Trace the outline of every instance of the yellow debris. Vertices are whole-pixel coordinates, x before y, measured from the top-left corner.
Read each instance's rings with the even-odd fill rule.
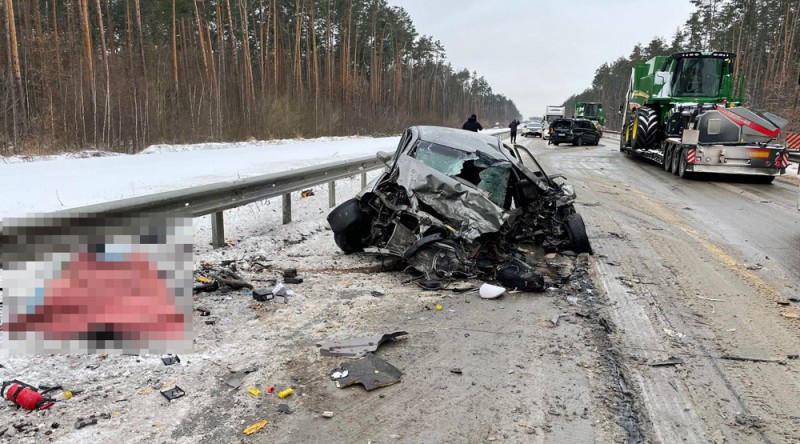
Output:
[[[245,429],[244,429],[243,433],[247,435],[251,435],[262,429],[267,425],[268,421],[267,420],[263,420],[249,426]]]
[[[256,397],[261,395],[261,390],[260,390],[256,388],[248,388],[248,390],[247,390],[251,395],[256,396]]]

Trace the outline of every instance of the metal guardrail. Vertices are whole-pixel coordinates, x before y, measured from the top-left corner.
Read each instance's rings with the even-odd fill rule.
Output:
[[[336,207],[335,181],[360,174],[362,187],[366,186],[366,173],[385,166],[375,155],[358,158],[227,182],[212,184],[136,197],[59,211],[51,214],[56,215],[89,214],[123,215],[142,213],[163,213],[194,217],[212,215],[212,245],[216,248],[225,246],[223,211],[251,203],[282,196],[283,224],[291,223],[291,193],[320,184],[328,183],[329,207]],[[489,133],[503,139],[509,137],[510,130]]]
[[[362,186],[366,186],[366,172],[380,168],[385,165],[374,155],[359,158],[253,177],[234,181],[206,185],[75,208],[54,213],[55,215],[82,214],[130,214],[154,212],[183,215],[189,217],[212,215],[212,243],[215,248],[224,246],[224,234],[223,211],[258,201],[282,196],[283,214],[283,224],[291,223],[291,192],[328,182],[329,186],[329,205],[332,209],[336,205],[335,192],[335,180],[361,174]]]

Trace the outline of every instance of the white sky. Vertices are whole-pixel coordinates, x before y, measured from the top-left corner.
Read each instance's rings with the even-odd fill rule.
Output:
[[[580,92],[590,86],[595,71],[601,64],[629,54],[636,43],[646,44],[655,36],[664,37],[668,43],[678,27],[682,26],[694,9],[689,0],[636,1],[631,0],[389,0],[389,4],[404,7],[410,14],[418,33],[432,36],[444,45],[448,59],[456,69],[467,68],[485,77],[495,92],[503,94],[513,100],[525,118],[542,115],[546,105],[559,105],[572,94]]]

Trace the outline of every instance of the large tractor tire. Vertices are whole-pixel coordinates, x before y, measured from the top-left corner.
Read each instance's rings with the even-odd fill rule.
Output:
[[[635,149],[644,149],[651,148],[657,145],[658,141],[658,133],[659,127],[658,116],[656,112],[650,108],[646,107],[639,107],[634,114],[635,118],[631,132],[631,146]]]

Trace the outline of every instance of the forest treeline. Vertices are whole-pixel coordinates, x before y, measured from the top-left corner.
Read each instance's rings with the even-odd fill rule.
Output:
[[[304,136],[394,133],[411,124],[459,125],[474,112],[485,122],[508,121],[520,115],[512,100],[494,92],[485,79],[466,69],[456,70],[447,60],[443,46],[431,36],[418,35],[407,11],[378,0],[0,0],[0,24],[4,37],[0,50],[3,69],[0,85],[0,154],[91,147],[133,152],[151,143],[170,142],[226,141]]]
[[[709,50],[733,52],[737,54],[735,69],[736,82],[743,77],[745,86],[745,105],[759,111],[768,111],[788,119],[790,123],[789,130],[800,131],[800,110],[798,106],[798,97],[800,77],[800,0],[692,0],[695,9],[683,27],[679,28],[669,42],[657,36],[646,45],[636,44],[629,56],[619,58],[613,62],[604,64],[597,69],[591,86],[583,92],[572,96],[564,103],[568,110],[573,110],[575,101],[597,101],[603,103],[606,111],[608,129],[617,129],[621,127],[621,115],[617,112],[620,106],[624,102],[633,66],[657,55],[664,55],[687,50]]]

